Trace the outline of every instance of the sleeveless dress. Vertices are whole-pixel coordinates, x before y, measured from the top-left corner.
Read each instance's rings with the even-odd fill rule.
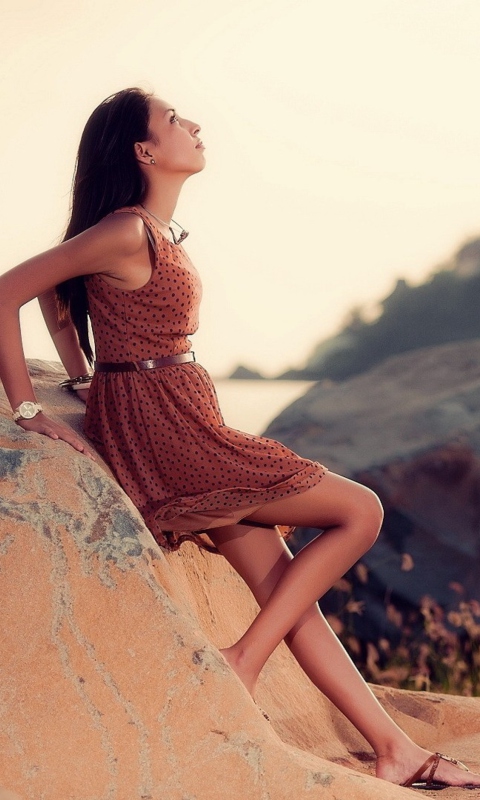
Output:
[[[301,493],[319,482],[327,470],[321,464],[302,458],[274,440],[237,431],[225,425],[212,381],[204,368],[197,361],[146,370],[122,372],[95,372],[86,407],[85,432],[110,466],[121,486],[140,512],[157,543],[173,551],[187,538],[208,547],[201,535],[210,529],[239,522],[269,502]],[[197,330],[201,288],[199,275],[182,246],[172,243],[160,232],[140,207],[122,208],[113,213],[134,213],[142,218],[156,256],[150,280],[137,290],[124,290],[110,285],[99,275],[86,276],[85,280],[97,360],[109,362],[139,361],[186,353],[192,348],[188,337]]]

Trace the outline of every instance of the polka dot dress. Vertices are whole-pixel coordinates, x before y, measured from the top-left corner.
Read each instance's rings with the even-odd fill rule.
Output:
[[[160,545],[175,550],[187,538],[203,544],[200,534],[212,528],[238,522],[269,502],[302,492],[318,483],[326,471],[322,465],[299,457],[277,441],[240,432],[225,425],[219,407],[214,387],[208,373],[197,361],[149,370],[126,372],[95,372],[86,409],[85,431],[97,449],[110,465],[119,482],[143,516],[147,525]],[[149,281],[140,289],[127,291],[108,285],[98,274],[85,278],[98,361],[119,362],[151,359],[188,352],[191,348],[189,337],[197,330],[201,288],[200,278],[183,248],[170,242],[153,224],[141,208],[131,207],[117,212],[134,213],[143,219],[156,250],[155,263]]]

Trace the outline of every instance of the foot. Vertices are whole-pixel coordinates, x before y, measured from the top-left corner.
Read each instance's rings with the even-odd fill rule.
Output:
[[[219,651],[230,667],[235,673],[239,679],[243,684],[253,699],[258,677],[258,672],[254,672],[249,664],[245,663],[245,660],[235,647],[225,648]]]
[[[376,773],[378,777],[399,785],[405,785],[419,769],[433,754],[427,750],[414,745],[408,748],[408,752],[380,754],[377,758]],[[480,787],[480,774],[468,771],[463,767],[451,761],[440,759],[434,775],[434,781],[450,786],[459,787]],[[429,776],[431,769],[431,762],[416,779],[425,781]]]

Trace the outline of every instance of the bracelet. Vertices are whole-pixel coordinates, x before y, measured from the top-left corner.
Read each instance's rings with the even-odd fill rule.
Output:
[[[84,382],[72,385],[69,389],[69,391],[73,391],[74,392],[83,389],[89,389],[91,385],[91,381],[86,381]]]
[[[59,387],[68,391],[73,391],[77,390],[81,388],[89,388],[94,374],[89,374],[85,374],[81,376],[70,378],[60,382]]]

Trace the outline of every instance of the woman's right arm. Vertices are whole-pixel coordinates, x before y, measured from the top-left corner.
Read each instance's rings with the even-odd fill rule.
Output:
[[[19,310],[28,301],[46,292],[65,280],[82,275],[101,273],[115,275],[115,270],[112,266],[138,251],[142,243],[142,231],[138,226],[126,224],[124,215],[112,215],[79,235],[21,264],[0,277],[0,377],[13,410],[25,401],[37,402],[26,364],[21,337]],[[66,441],[76,449],[93,457],[78,437],[71,431],[41,412],[29,420],[22,419],[17,422],[22,428]]]
[[[37,402],[25,361],[20,331],[19,311],[11,305],[0,300],[0,323],[2,332],[0,338],[0,374],[8,398],[14,410],[23,402],[30,401]],[[74,432],[40,412],[32,420],[21,419],[16,423],[26,430],[36,432],[47,436],[51,438],[64,440],[77,450],[93,458],[95,457]],[[0,277],[0,293],[4,290]]]

